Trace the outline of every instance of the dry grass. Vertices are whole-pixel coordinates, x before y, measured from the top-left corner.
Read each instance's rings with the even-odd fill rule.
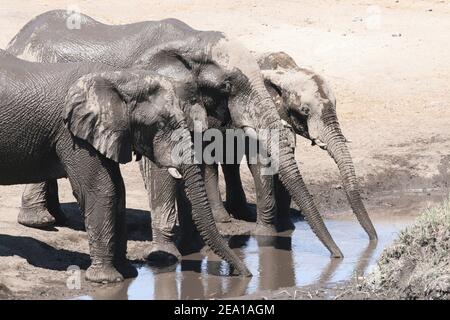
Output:
[[[384,250],[375,269],[367,278],[361,290],[369,290],[374,293],[381,292],[390,292],[397,297],[407,299],[450,299],[450,197],[438,206],[426,209],[417,220],[415,224],[401,232],[398,239],[389,247]]]

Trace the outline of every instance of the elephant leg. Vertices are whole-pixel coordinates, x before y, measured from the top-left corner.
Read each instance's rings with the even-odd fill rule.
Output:
[[[159,168],[147,158],[143,157],[140,163],[141,172],[148,195],[149,201],[149,205],[152,217],[151,221],[152,237],[152,244],[146,258],[151,262],[157,264],[172,264],[178,261],[182,257],[175,244],[175,233],[174,231],[176,222],[177,214],[175,207],[176,203],[176,196],[177,182],[168,172],[166,168]]]
[[[262,164],[259,163],[255,164],[248,164],[254,180],[256,196],[257,208],[257,226],[255,232],[257,234],[272,234],[276,233],[276,216],[277,210],[275,194],[274,175],[263,175]]]
[[[275,192],[277,211],[277,219],[276,223],[277,231],[282,232],[282,231],[293,230],[295,229],[295,225],[293,223],[291,219],[290,213],[291,201],[291,197],[289,193],[279,179],[278,175],[275,175],[274,178],[275,188]]]
[[[241,179],[240,174],[240,163],[236,164],[224,164],[221,166],[224,175],[226,187],[226,198],[225,207],[228,212],[232,214],[234,218],[249,221],[255,221],[255,216],[253,212],[247,203],[245,192],[243,188]]]
[[[218,164],[213,164],[211,165],[206,165],[204,174],[205,176],[205,186],[207,194],[208,199],[216,222],[225,223],[231,221],[230,217],[223,204],[222,199],[220,193],[218,177]]]
[[[66,221],[66,217],[60,205],[58,195],[58,187],[57,180],[50,180],[50,181],[34,184],[29,184],[25,186],[22,198],[22,203],[18,217],[18,222],[23,225],[35,228],[45,228],[54,225],[64,225]]]
[[[126,230],[123,224],[125,209],[125,190],[124,185],[118,164],[92,152],[89,147],[76,150],[70,155],[62,154],[67,174],[75,196],[81,207],[88,236],[91,259],[91,265],[86,272],[86,279],[93,282],[106,283],[122,281],[124,276],[117,270],[128,270],[133,267],[126,261]]]
[[[127,254],[127,235],[126,212],[126,192],[124,183],[122,178],[117,179],[117,186],[118,190],[117,193],[119,197],[117,199],[118,203],[117,207],[117,211],[115,219],[115,233],[116,245],[114,253],[114,265],[120,273],[124,278],[132,278],[137,277],[138,273],[136,268],[129,262],[126,256]]]
[[[48,181],[48,188],[47,205],[49,213],[55,218],[55,224],[59,226],[64,226],[67,220],[66,216],[61,206],[59,199],[58,187],[58,183],[57,180],[52,180]]]

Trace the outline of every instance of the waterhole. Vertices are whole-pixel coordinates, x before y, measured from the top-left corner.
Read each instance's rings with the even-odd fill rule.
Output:
[[[388,217],[373,219],[379,238],[377,243],[369,242],[366,234],[355,219],[327,219],[326,223],[333,237],[345,256],[345,259],[330,259],[328,252],[313,233],[305,221],[295,221],[296,230],[289,234],[282,234],[275,236],[233,236],[228,238],[231,247],[243,259],[254,276],[249,278],[230,276],[229,264],[211,256],[204,256],[199,253],[185,256],[181,262],[170,267],[160,268],[138,265],[139,276],[119,284],[104,286],[88,296],[79,297],[79,299],[212,299],[236,297],[267,289],[276,290],[284,287],[314,285],[324,286],[370,272],[383,249],[397,237],[399,231],[413,222],[414,216],[403,216],[399,218]]]

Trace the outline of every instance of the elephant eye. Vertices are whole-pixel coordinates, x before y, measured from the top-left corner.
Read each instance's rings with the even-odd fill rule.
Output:
[[[231,92],[231,82],[227,81],[225,81],[221,88],[223,92],[227,93]]]
[[[311,110],[309,106],[305,104],[306,105],[303,105],[301,106],[299,111],[302,115],[307,116],[310,114],[310,110]]]
[[[160,129],[164,128],[165,126],[165,122],[161,120],[162,121],[158,121],[157,124],[157,128]]]
[[[191,97],[189,101],[190,104],[192,105],[197,103],[198,101],[197,97],[193,96],[195,97]]]

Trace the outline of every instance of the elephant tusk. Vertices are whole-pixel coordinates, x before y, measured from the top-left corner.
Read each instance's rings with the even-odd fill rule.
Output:
[[[256,130],[254,128],[245,126],[247,127],[243,127],[244,132],[250,139],[254,140],[258,140],[258,136]]]
[[[314,144],[318,146],[324,150],[328,149],[327,148],[327,144],[318,139],[315,139],[313,140]]]
[[[292,130],[293,130],[292,126],[286,121],[282,119],[281,122],[283,126]]]
[[[182,177],[181,173],[175,168],[171,167],[167,169],[169,170],[168,171],[171,176],[176,179],[181,179]]]
[[[352,143],[352,140],[350,139],[345,138],[345,142],[348,143]]]

